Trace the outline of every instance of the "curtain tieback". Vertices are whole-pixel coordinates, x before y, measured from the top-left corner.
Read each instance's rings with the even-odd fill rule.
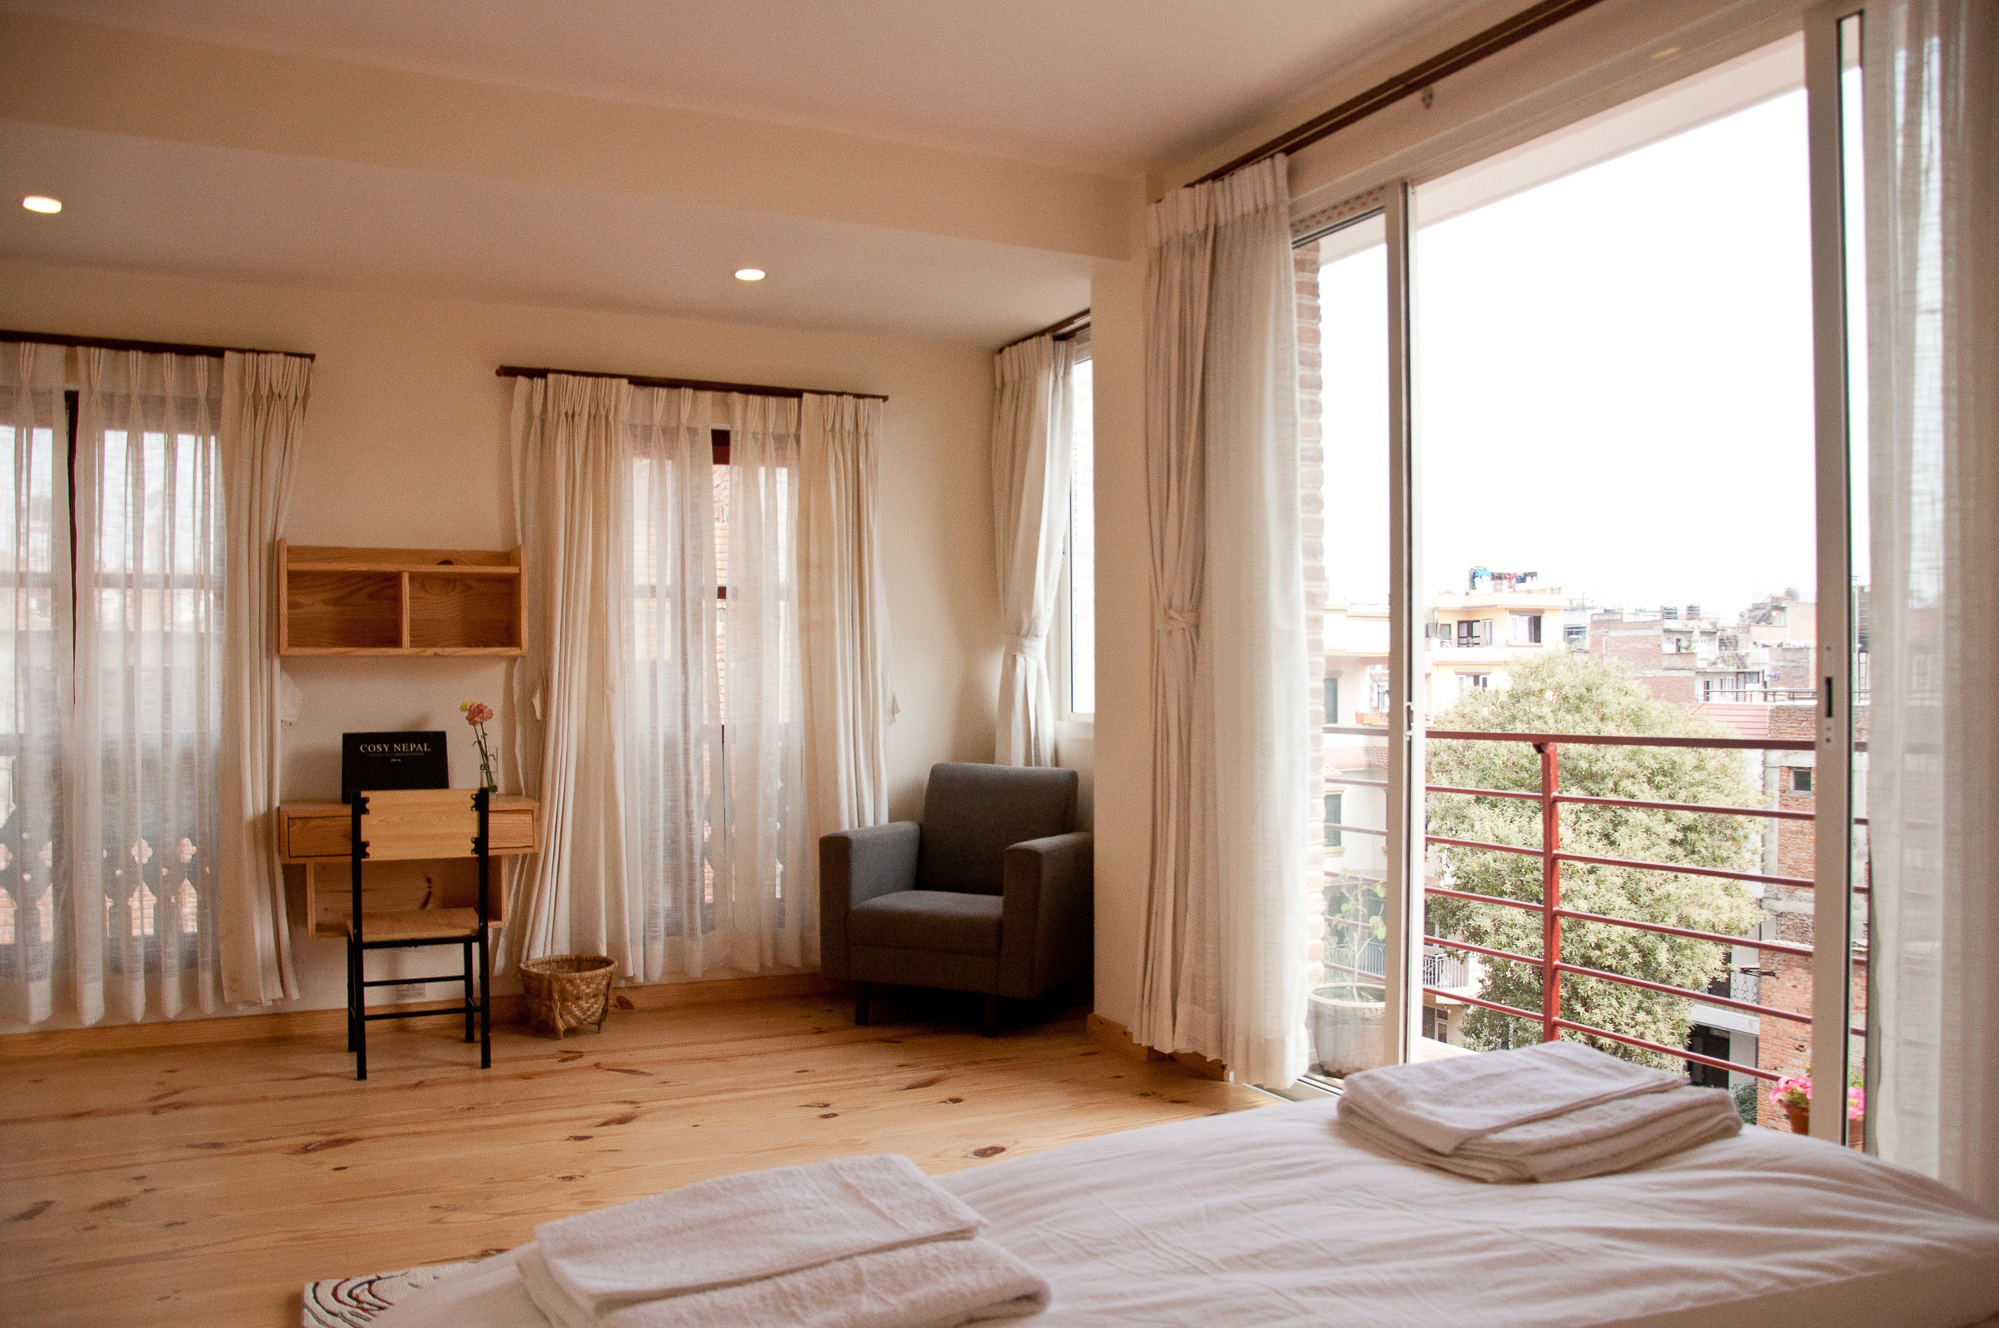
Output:
[[[1020,655],[1031,660],[1037,660],[1044,657],[1045,645],[1045,637],[1040,635],[1007,636],[1004,647],[1004,653]]]
[[[1198,630],[1200,623],[1200,614],[1194,610],[1163,610],[1157,620],[1156,631],[1162,634],[1176,632],[1190,632]]]

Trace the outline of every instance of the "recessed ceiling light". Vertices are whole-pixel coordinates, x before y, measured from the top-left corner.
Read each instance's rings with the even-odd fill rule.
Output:
[[[37,195],[30,195],[22,198],[22,206],[29,211],[46,214],[60,213],[63,205],[59,200],[52,197]]]
[[[764,270],[757,268],[747,267],[737,270],[734,274],[738,280],[749,282],[759,281],[765,278],[766,274]]]

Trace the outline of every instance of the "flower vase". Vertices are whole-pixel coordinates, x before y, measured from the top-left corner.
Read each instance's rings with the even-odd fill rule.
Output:
[[[1810,1104],[1801,1105],[1786,1103],[1782,1106],[1789,1119],[1791,1131],[1796,1134],[1809,1135]]]

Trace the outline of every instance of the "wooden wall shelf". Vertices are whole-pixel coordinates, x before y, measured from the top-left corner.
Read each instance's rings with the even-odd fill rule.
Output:
[[[294,546],[279,540],[279,654],[293,656],[517,656],[524,653],[526,622],[521,550],[500,551]]]

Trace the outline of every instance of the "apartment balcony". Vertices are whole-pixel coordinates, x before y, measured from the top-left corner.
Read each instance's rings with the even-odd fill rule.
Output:
[[[1731,981],[1726,994],[1665,984],[1642,976],[1580,965],[1563,956],[1563,922],[1597,924],[1758,952],[1766,965],[1775,954],[1810,959],[1811,945],[1756,936],[1734,936],[1643,919],[1581,911],[1562,903],[1562,873],[1567,864],[1593,865],[1714,878],[1807,891],[1815,884],[1811,878],[1697,865],[1579,853],[1562,847],[1560,809],[1570,806],[1610,807],[1780,821],[1813,821],[1815,812],[1583,795],[1562,790],[1560,754],[1563,747],[1596,746],[1670,747],[1741,751],[1813,751],[1811,740],[1703,738],[1666,736],[1428,730],[1428,740],[1530,744],[1541,759],[1539,789],[1496,789],[1427,784],[1427,793],[1534,802],[1538,806],[1542,843],[1531,846],[1426,834],[1425,844],[1440,848],[1522,855],[1540,860],[1541,886],[1539,899],[1509,898],[1454,889],[1432,878],[1424,883],[1425,894],[1538,914],[1542,953],[1531,954],[1484,946],[1450,936],[1426,937],[1422,991],[1539,1025],[1541,1041],[1575,1033],[1765,1080],[1779,1079],[1779,1072],[1665,1045],[1615,1029],[1580,1022],[1563,1011],[1563,978],[1600,980],[1690,1001],[1704,1023],[1760,1033],[1765,1022],[1810,1028],[1810,1014],[1762,1003],[1754,983]],[[1540,970],[1541,1007],[1532,1009],[1495,1002],[1475,994],[1475,979],[1463,966],[1474,955]],[[1373,938],[1343,954],[1337,927],[1328,940],[1327,970],[1350,977],[1385,977],[1385,952]],[[1340,832],[1386,837],[1385,828],[1339,824]],[[1388,788],[1386,779],[1351,778],[1346,783]],[[1366,734],[1372,730],[1327,725],[1327,733]]]

